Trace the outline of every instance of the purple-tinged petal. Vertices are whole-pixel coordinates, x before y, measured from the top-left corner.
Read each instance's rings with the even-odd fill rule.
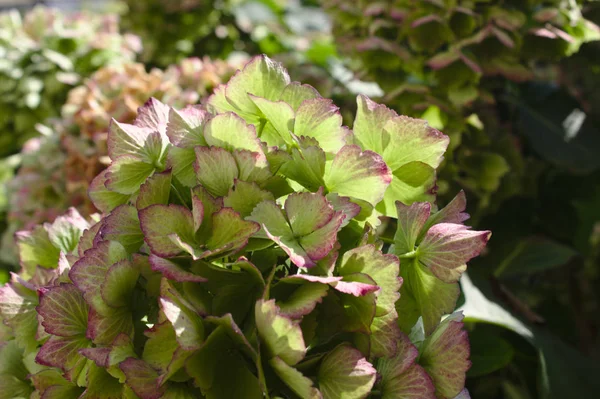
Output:
[[[79,353],[85,357],[93,361],[98,367],[107,368],[109,367],[109,358],[111,351],[111,347],[93,347],[95,348],[89,347],[91,348],[84,348],[79,350]]]
[[[85,336],[63,337],[55,336],[51,336],[50,339],[43,344],[35,358],[36,362],[42,365],[50,367],[56,367],[68,373],[68,376],[76,379],[84,367],[87,359],[78,352],[84,348],[89,347],[91,343]]]
[[[392,172],[380,155],[372,151],[362,151],[360,147],[353,145],[346,145],[337,153],[332,162],[326,169],[324,179],[329,192],[335,192],[342,196],[346,196],[355,198],[369,202],[374,206],[382,199],[384,194],[392,179]]]
[[[176,146],[182,148],[193,148],[197,146],[207,146],[206,142],[204,138],[204,127],[210,116],[208,112],[197,106],[189,106],[179,111],[171,108],[169,115],[169,119],[166,133],[169,138],[171,143]]]
[[[329,288],[329,285],[323,284],[307,282],[301,285],[284,301],[278,302],[281,315],[294,319],[299,319],[313,311],[317,304],[321,302],[324,296],[326,296]],[[282,279],[281,282],[294,282],[294,280],[286,279]]]
[[[104,241],[99,243],[93,248],[87,251],[83,257],[75,263],[69,272],[69,276],[75,285],[83,295],[87,303],[93,308],[98,311],[106,310],[107,306],[101,295],[101,287],[104,281],[109,268],[115,263],[127,259],[127,253],[123,246],[117,242],[113,241]]]
[[[212,215],[212,222],[213,230],[211,235],[206,242],[206,247],[211,250],[225,248],[229,251],[234,252],[244,247],[247,243],[249,238],[260,229],[260,225],[256,222],[243,220],[239,213],[230,208],[222,208]]]
[[[142,230],[144,234],[144,239],[152,252],[158,256],[167,258],[175,256],[182,252],[181,247],[174,243],[169,236],[175,234],[185,242],[190,243],[194,243],[194,224],[192,212],[184,206],[172,204],[167,205],[152,205],[139,211],[139,217]]]
[[[455,313],[444,320],[424,342],[421,351],[419,362],[431,377],[436,388],[436,394],[439,398],[448,399],[456,397],[464,388],[467,372],[471,365],[469,360],[470,350],[468,335],[464,328],[463,317],[461,313]]]
[[[401,374],[390,378],[382,377],[381,390],[383,399],[436,399],[435,388],[431,380],[426,371],[420,366],[414,363],[408,370]]]
[[[142,107],[138,108],[138,115],[134,123],[137,126],[144,128],[149,128],[155,131],[166,128],[166,125],[169,119],[169,115],[170,107],[164,104],[152,96]]]
[[[449,283],[453,283],[457,281],[462,273],[466,268],[465,263],[479,254],[485,246],[491,235],[491,231],[473,231],[462,225],[449,223],[440,223],[433,226],[428,230],[418,248],[418,260],[431,269],[434,274],[443,281]]]
[[[49,288],[41,288],[38,290],[40,301],[37,311],[43,319],[41,323],[44,327],[47,333],[62,337],[83,336],[87,327],[88,307],[83,297],[77,288],[73,284],[63,284],[58,286]]]
[[[371,390],[374,384],[376,377],[376,369],[364,357],[362,353],[348,345],[344,344],[337,347],[326,355],[323,360],[319,369],[317,380],[324,399],[333,399],[347,396],[354,398],[365,398]]]
[[[436,22],[441,24],[445,22],[444,21],[439,15],[435,14],[429,14],[431,15],[424,16],[412,22],[411,27],[413,29],[425,24],[431,23],[432,22]]]
[[[142,399],[159,399],[164,395],[165,388],[158,385],[158,373],[142,360],[133,358],[129,358],[120,363],[119,367],[124,373],[126,377],[126,384]]]
[[[108,345],[112,343],[120,333],[131,337],[134,329],[132,315],[130,310],[126,308],[120,308],[118,309],[111,309],[103,314],[101,314],[91,309],[88,316],[88,324],[86,334],[87,338],[93,341],[97,345]]]
[[[123,245],[128,252],[132,253],[138,251],[144,241],[144,237],[140,227],[137,209],[131,205],[124,204],[117,207],[107,216],[103,220],[99,233],[100,237],[104,240],[116,241]]]
[[[138,156],[142,154],[147,138],[155,131],[151,128],[119,123],[116,119],[112,119],[107,140],[108,152],[109,155],[112,160],[124,155],[134,156]]]
[[[310,193],[302,192],[300,193],[294,193],[288,196],[285,202],[284,208],[293,233],[296,237],[305,236],[327,225],[332,219],[334,215],[334,209],[321,192],[317,193]]]

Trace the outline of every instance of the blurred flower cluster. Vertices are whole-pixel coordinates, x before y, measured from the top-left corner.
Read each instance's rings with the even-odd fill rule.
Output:
[[[22,165],[15,177],[7,183],[8,194],[8,227],[3,238],[3,261],[10,263],[16,262],[13,238],[15,232],[45,222],[51,221],[70,207],[76,207],[85,217],[95,211],[87,195],[88,184],[108,164],[106,140],[111,115],[120,122],[129,123],[136,118],[138,110],[151,96],[178,107],[197,103],[204,98],[220,83],[229,79],[243,60],[227,62],[218,60],[188,58],[164,70],[156,68],[147,72],[142,64],[132,63],[105,67],[95,73],[81,85],[71,90],[68,95],[68,99],[62,110],[62,117],[51,120],[45,136],[28,141],[22,151]]]
[[[0,14],[0,156],[4,156],[17,152],[25,140],[35,135],[35,125],[49,117],[57,116],[57,104],[63,104],[70,89],[81,81],[82,77],[90,75],[100,67],[132,60],[141,50],[141,43],[138,37],[130,34],[119,34],[119,21],[117,15],[103,15],[84,13],[64,14],[58,10],[39,6],[30,11],[22,18],[16,10]]]
[[[441,172],[440,194],[456,192],[457,187],[448,188],[448,184],[460,185],[479,197],[480,209],[490,206],[491,194],[495,192],[494,202],[498,203],[530,184],[525,169],[532,176],[532,166],[522,157],[519,140],[510,134],[510,117],[502,103],[517,83],[532,80],[550,80],[555,78],[555,68],[559,60],[576,52],[583,43],[600,38],[600,31],[596,25],[582,17],[580,6],[576,1],[531,1],[425,0],[363,1],[323,0],[334,22],[334,34],[341,51],[351,59],[350,64],[359,77],[376,81],[386,94],[385,100],[403,114],[422,117],[451,136],[451,143],[446,165]]]

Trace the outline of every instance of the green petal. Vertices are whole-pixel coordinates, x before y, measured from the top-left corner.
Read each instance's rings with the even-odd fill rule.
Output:
[[[376,376],[376,370],[364,357],[361,352],[347,345],[341,345],[326,355],[321,364],[318,374],[318,384],[324,399],[336,399],[340,398],[349,399],[361,399],[366,397],[371,390],[374,384]]]

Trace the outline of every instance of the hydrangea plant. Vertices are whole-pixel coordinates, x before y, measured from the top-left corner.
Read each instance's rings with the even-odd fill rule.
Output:
[[[32,137],[36,132],[34,126],[49,117],[55,117],[60,110],[57,105],[65,102],[68,91],[81,80],[81,76],[88,76],[102,66],[132,60],[141,49],[139,38],[130,34],[120,35],[117,15],[95,15],[87,13],[67,14],[54,9],[39,6],[31,10],[22,19],[16,10],[0,13],[0,117],[0,156],[5,156],[18,151],[26,139]]]
[[[151,98],[139,111],[133,125],[112,121],[107,143],[111,166],[95,178],[88,194],[104,215],[96,222],[82,218],[73,210],[56,221],[16,235],[23,271],[0,291],[0,309],[5,328],[0,370],[7,391],[23,397],[33,391],[45,398],[367,398],[468,398],[463,382],[469,365],[469,344],[460,313],[453,313],[459,293],[458,280],[470,259],[482,252],[491,232],[470,230],[465,224],[465,194],[461,193],[444,209],[436,208],[434,172],[448,144],[448,138],[422,121],[401,116],[361,95],[352,131],[343,125],[337,107],[309,86],[292,81],[283,67],[262,55],[253,59],[226,84],[218,87],[204,106],[189,106],[179,111]]]
[[[77,208],[82,215],[87,216],[97,211],[87,196],[88,185],[98,173],[107,167],[110,161],[107,156],[106,139],[111,116],[123,123],[133,122],[137,115],[137,109],[153,96],[168,104],[179,107],[196,103],[202,98],[206,98],[213,88],[230,77],[241,62],[228,62],[217,60],[188,58],[164,70],[154,68],[149,73],[141,63],[129,63],[101,68],[82,84],[69,92],[67,101],[62,110],[62,117],[47,122],[53,130],[46,136],[29,140],[21,152],[21,166],[16,176],[7,181],[8,194],[8,227],[3,238],[3,244],[0,258],[9,263],[17,264],[15,245],[12,236],[16,231],[29,228],[40,223],[49,222],[72,206]]]

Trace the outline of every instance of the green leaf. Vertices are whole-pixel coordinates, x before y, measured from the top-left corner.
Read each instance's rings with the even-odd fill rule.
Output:
[[[278,357],[289,365],[294,365],[304,358],[306,350],[302,333],[299,323],[285,316],[281,315],[280,311],[274,300],[260,300],[256,302],[255,315],[256,325],[260,336],[271,358]]]
[[[470,354],[470,358],[472,365],[467,374],[470,377],[476,377],[486,375],[503,368],[511,362],[515,353],[514,347],[505,340],[497,335],[484,332],[477,328],[469,334]]]
[[[282,101],[269,101],[269,100],[251,95],[250,97],[253,102],[258,108],[278,135],[269,140],[265,140],[264,129],[269,129],[268,125],[263,127],[263,133],[260,138],[270,146],[279,146],[287,144],[288,146],[292,144],[292,138],[290,134],[294,129],[294,122],[295,114],[293,109],[286,103]]]
[[[172,170],[173,175],[181,184],[187,187],[193,187],[197,185],[196,174],[194,167],[196,159],[196,154],[194,148],[187,148],[173,147],[169,149],[167,164]]]
[[[66,214],[57,217],[51,225],[47,227],[48,237],[55,247],[67,254],[75,250],[78,244],[80,238],[84,230],[89,227],[88,222],[79,214],[75,208],[69,208]]]
[[[506,256],[494,272],[495,277],[504,278],[533,273],[540,272],[564,265],[573,257],[578,253],[571,248],[554,241],[544,238],[531,237],[525,240],[520,241],[514,251]]]
[[[244,118],[248,121],[247,117],[256,115],[260,112],[249,96],[249,94],[267,99],[271,101],[278,101],[283,90],[290,82],[289,76],[281,64],[275,62],[264,56],[256,56],[244,66],[243,70],[237,73],[231,78],[226,86],[222,86],[215,90],[215,94],[209,98],[208,105],[209,109],[213,112],[220,112],[234,111]]]
[[[256,183],[249,183],[241,180],[237,180],[232,188],[230,188],[229,192],[223,200],[224,206],[232,208],[241,215],[242,218],[250,215],[258,203],[268,200],[274,201],[274,198],[271,192],[260,189]]]
[[[392,179],[391,171],[383,161],[379,154],[369,151],[362,151],[358,146],[348,145],[342,148],[336,155],[331,163],[327,165],[324,178],[328,192],[335,192],[342,196],[346,196],[366,201],[375,206],[382,198]]]
[[[141,185],[136,202],[136,207],[138,210],[143,209],[151,205],[158,204],[166,205],[168,202],[171,189],[171,172],[167,171],[162,173],[157,173],[148,178],[145,183]]]
[[[347,345],[340,345],[324,357],[318,372],[318,384],[324,399],[361,399],[366,397],[371,390],[374,384],[376,376],[376,370],[364,357],[361,352]]]
[[[383,202],[377,205],[376,209],[388,216],[395,216],[395,202],[400,201],[405,204],[411,204],[415,202],[433,202],[435,199],[434,191],[436,180],[436,172],[434,168],[421,162],[411,162],[406,164],[394,171],[392,180],[384,195]]]
[[[361,94],[357,99],[358,108],[353,130],[358,143],[365,149],[374,151],[382,155],[383,159],[388,166],[394,172],[402,166],[415,161],[424,163],[435,169],[439,166],[449,142],[449,138],[438,131],[428,126],[425,121],[398,115],[393,111],[382,105],[377,104]]]
[[[47,231],[41,226],[36,226],[33,230],[17,232],[16,237],[17,245],[19,252],[20,264],[31,277],[35,272],[35,267],[40,266],[46,268],[56,268],[58,264],[60,250],[53,245]]]
[[[195,147],[196,159],[194,166],[199,183],[212,194],[216,196],[225,196],[233,185],[235,180],[239,175],[238,169],[233,155],[223,148],[215,147]]]
[[[305,140],[299,140],[300,148],[291,148],[291,159],[283,164],[280,169],[281,174],[288,178],[297,182],[309,190],[315,191],[325,186],[325,182],[323,178],[325,172],[326,156],[325,152],[319,147]]]
[[[136,264],[127,260],[123,260],[112,265],[108,270],[101,288],[101,295],[106,304],[112,307],[122,307],[131,306],[131,298],[139,276],[139,270]]]
[[[225,327],[219,326],[208,337],[204,345],[187,361],[186,368],[188,373],[207,398],[214,399],[239,398],[260,399],[264,396],[257,377],[249,370],[245,362],[236,349],[234,343],[225,331]]]
[[[301,84],[298,82],[292,82],[286,86],[281,94],[280,99],[288,104],[296,111],[304,101],[307,100],[321,97],[319,93],[312,86],[305,84]]]
[[[140,187],[155,170],[155,166],[151,164],[144,162],[139,158],[134,156],[121,156],[113,161],[107,170],[106,175],[106,179],[105,186],[110,190],[122,194],[132,194],[138,191]]]
[[[427,335],[431,334],[439,322],[442,315],[451,313],[454,310],[460,291],[457,283],[445,283],[432,274],[427,268],[414,260],[403,260],[400,270],[400,274],[404,281],[400,291],[400,299],[397,303],[396,307],[401,321],[401,325],[404,332],[409,332],[419,316],[422,316],[425,332]]]
[[[302,375],[302,373],[289,365],[278,357],[274,357],[269,362],[280,379],[296,393],[300,397],[306,399],[318,399],[322,398],[320,392],[313,386],[313,382],[308,378]]]
[[[233,113],[226,113],[217,115],[210,119],[206,125],[204,131],[204,136],[208,145],[221,148],[231,152],[235,150],[247,150],[261,155],[266,162],[261,145],[256,133],[254,125],[249,125],[241,118]]]
[[[348,128],[342,126],[342,116],[337,106],[335,106],[331,100],[320,98],[315,98],[303,102],[297,109],[293,132],[297,136],[311,137],[317,140],[320,146],[326,153],[335,154],[346,144],[346,137],[350,136],[351,134]]]
[[[414,203],[410,206],[407,206],[400,201],[396,201],[397,214],[398,216],[397,229],[394,238],[395,253],[402,255],[406,254],[415,250],[415,245],[422,229],[430,216],[431,204],[427,202],[423,203]]]
[[[127,194],[123,194],[107,189],[106,185],[107,179],[108,169],[106,169],[95,177],[90,184],[88,192],[91,200],[96,208],[103,212],[109,212],[118,206],[127,202],[131,196]]]
[[[159,301],[161,309],[174,328],[177,341],[182,349],[189,350],[193,350],[198,349],[204,340],[204,326],[199,315],[192,310],[191,306],[186,304],[182,296],[164,279],[161,285],[161,296]]]

